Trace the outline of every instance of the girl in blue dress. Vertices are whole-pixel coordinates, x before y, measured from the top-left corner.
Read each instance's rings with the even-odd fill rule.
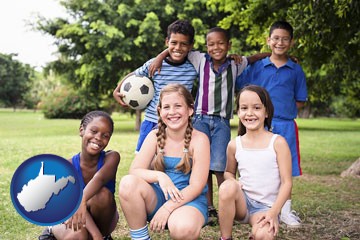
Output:
[[[121,206],[130,230],[131,239],[150,239],[148,228],[148,221],[150,230],[156,232],[163,232],[167,226],[171,239],[199,239],[200,231],[207,221],[207,202],[206,195],[207,189],[206,185],[210,161],[210,145],[207,136],[201,132],[193,129],[191,120],[194,110],[193,98],[190,93],[182,84],[170,84],[162,89],[157,110],[159,116],[158,129],[151,131],[146,138],[142,147],[132,163],[128,175],[123,177],[120,183],[119,196]]]

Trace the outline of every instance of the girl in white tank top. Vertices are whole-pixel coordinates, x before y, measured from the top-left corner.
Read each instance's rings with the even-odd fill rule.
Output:
[[[241,90],[236,100],[237,106],[237,112],[239,119],[239,136],[229,142],[227,150],[227,164],[224,176],[225,180],[219,188],[219,219],[221,235],[220,239],[232,239],[232,227],[235,219],[244,222],[249,223],[252,227],[252,239],[272,239],[277,235],[279,228],[279,214],[283,205],[291,193],[292,184],[291,171],[291,156],[289,148],[285,139],[279,135],[275,135],[269,131],[274,110],[269,96],[266,90],[260,86],[249,85]],[[236,178],[236,173],[240,174],[238,180]]]

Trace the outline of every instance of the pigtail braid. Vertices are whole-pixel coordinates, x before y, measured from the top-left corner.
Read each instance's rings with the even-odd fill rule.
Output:
[[[189,154],[190,156],[189,150],[192,134],[193,129],[191,117],[189,117],[188,121],[188,125],[186,129],[184,139],[184,143],[183,156],[181,160],[177,166],[176,169],[185,173],[186,174],[188,174],[190,172],[191,168],[191,164]]]
[[[159,118],[158,123],[158,130],[156,134],[157,138],[157,145],[159,150],[157,153],[156,158],[154,164],[154,169],[159,171],[163,171],[164,173],[164,150],[166,137],[166,133],[165,128],[166,130],[166,126],[164,123],[161,118]]]

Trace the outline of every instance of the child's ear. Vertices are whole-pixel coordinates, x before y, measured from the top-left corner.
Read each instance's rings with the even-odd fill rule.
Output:
[[[83,137],[84,133],[84,128],[82,127],[80,127],[79,132],[79,136],[82,137]]]

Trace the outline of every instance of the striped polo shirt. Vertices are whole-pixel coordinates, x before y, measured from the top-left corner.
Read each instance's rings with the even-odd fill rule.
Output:
[[[191,92],[193,84],[197,77],[197,73],[194,68],[194,67],[187,59],[181,63],[174,63],[167,60],[169,59],[165,59],[162,63],[161,71],[159,75],[157,71],[154,75],[152,79],[154,86],[154,96],[145,110],[145,115],[144,119],[148,121],[156,123],[158,122],[157,107],[160,95],[160,92],[162,88],[169,84],[174,83],[182,84]],[[149,77],[149,67],[153,59],[150,59],[142,66],[135,70],[135,75],[140,76],[144,76]]]
[[[192,51],[188,54],[188,58],[195,68],[198,73],[199,85],[196,97],[195,106],[195,113],[205,115],[213,115],[222,117],[230,120],[233,116],[234,95],[236,78],[241,74],[246,67],[248,62],[245,56],[241,64],[236,64],[232,59],[227,59],[225,63],[221,65],[217,72],[214,70],[211,58],[209,54],[196,51]]]

